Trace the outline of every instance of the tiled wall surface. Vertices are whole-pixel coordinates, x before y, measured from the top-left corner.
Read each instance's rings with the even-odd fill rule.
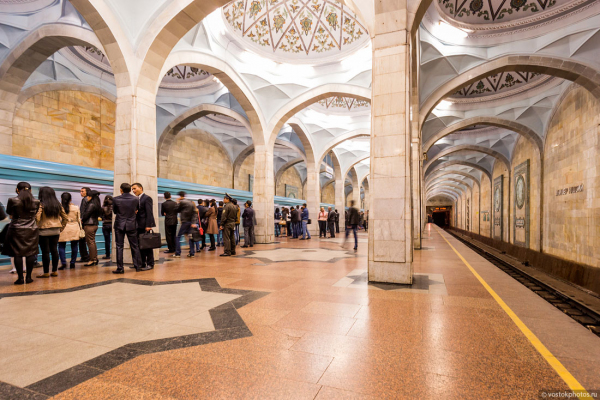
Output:
[[[232,174],[233,176],[232,164],[226,152],[216,143],[216,139],[210,134],[199,130],[195,130],[190,133],[183,131],[179,133],[170,148],[166,170],[161,170],[159,177],[169,179],[221,187],[228,188],[232,188]]]
[[[249,191],[249,175],[254,175],[254,152],[245,159],[241,166],[235,181],[235,189]]]
[[[13,151],[12,155],[75,165],[113,170],[114,166],[115,122],[115,103],[97,94],[77,91],[52,91],[38,94],[30,98],[19,107],[13,120]]]
[[[323,189],[322,190],[321,197],[321,201],[322,203],[335,204],[335,184],[333,183],[328,185]]]
[[[580,87],[568,93],[556,111],[550,123],[546,139],[544,155],[544,214],[543,251],[556,256],[600,268],[600,171],[598,164],[600,153],[599,131],[598,126],[600,122],[600,103],[586,90]],[[557,196],[557,190],[576,186],[584,184],[582,192]]]
[[[285,197],[285,184],[289,185],[294,186],[298,188],[298,194],[299,198],[304,199],[303,191],[303,187],[301,178],[295,167],[290,167],[282,174],[278,182],[276,182],[276,190],[275,195]]]

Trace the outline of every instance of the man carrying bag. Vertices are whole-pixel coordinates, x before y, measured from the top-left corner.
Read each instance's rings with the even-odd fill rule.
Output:
[[[123,183],[120,187],[121,195],[113,198],[113,212],[115,215],[114,223],[115,239],[115,243],[117,255],[117,270],[112,272],[116,274],[124,274],[123,260],[124,240],[126,235],[130,245],[133,263],[136,271],[139,271],[141,264],[138,244],[136,216],[139,206],[139,202],[137,198],[130,194],[131,190],[131,186],[127,183]]]
[[[136,217],[137,223],[137,229],[140,240],[141,270],[143,271],[153,269],[154,267],[154,256],[153,249],[159,247],[160,247],[160,233],[154,234],[152,230],[156,225],[153,213],[153,199],[149,196],[143,193],[143,186],[139,183],[135,183],[131,186],[135,195],[138,196],[139,202],[139,209]],[[152,235],[158,236],[158,247],[148,247],[151,246],[156,246],[155,238],[149,242],[148,240],[152,238],[147,234],[152,231]],[[142,247],[141,240],[145,240]]]

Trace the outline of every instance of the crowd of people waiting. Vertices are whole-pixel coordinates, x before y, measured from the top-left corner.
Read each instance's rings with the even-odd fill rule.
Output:
[[[128,238],[131,250],[133,266],[137,271],[153,270],[155,261],[153,248],[140,248],[138,241],[140,235],[153,231],[156,225],[153,213],[153,199],[144,193],[143,186],[139,183],[120,185],[120,196],[106,196],[101,205],[99,192],[86,187],[80,189],[82,200],[79,207],[73,204],[71,194],[67,192],[62,193],[59,201],[52,187],[40,187],[37,200],[33,196],[30,183],[18,182],[16,189],[17,196],[8,200],[6,211],[0,202],[0,221],[10,216],[11,221],[0,234],[3,255],[11,257],[18,278],[15,284],[31,283],[33,267],[37,264],[38,247],[41,251],[43,272],[36,278],[47,278],[58,275],[57,271],[75,267],[77,262],[84,262],[85,267],[99,265],[98,252],[95,237],[101,219],[105,246],[105,259],[111,259],[112,232],[114,227],[117,268],[113,273],[124,274],[124,237]],[[223,201],[209,200],[198,200],[197,205],[191,200],[187,199],[185,191],[179,191],[177,201],[171,199],[171,193],[165,192],[160,212],[165,218],[165,233],[167,249],[163,252],[177,258],[181,257],[181,237],[189,244],[188,258],[203,250],[213,251],[220,246],[224,247],[223,257],[236,255],[236,246],[240,241],[239,227],[241,222],[244,229],[244,248],[253,247],[256,219],[251,200],[245,201],[243,213],[236,200],[226,193]],[[275,210],[275,237],[287,236],[293,239],[307,240],[312,239],[308,227],[311,222],[307,204],[300,206]],[[339,231],[340,212],[329,207],[327,212],[322,206],[318,215],[319,237],[327,237],[327,231],[333,239]],[[355,208],[352,201],[351,207],[345,211],[346,237],[353,230],[357,250],[356,230],[363,226],[367,230],[368,213],[367,218]],[[70,242],[71,258],[67,265],[66,244]],[[206,235],[211,243],[209,248],[206,243]],[[77,260],[78,252],[81,258]]]

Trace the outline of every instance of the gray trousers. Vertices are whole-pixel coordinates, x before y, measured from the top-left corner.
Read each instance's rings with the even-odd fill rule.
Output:
[[[249,226],[251,227],[244,227],[244,245],[247,246],[253,246],[254,244],[254,226]]]

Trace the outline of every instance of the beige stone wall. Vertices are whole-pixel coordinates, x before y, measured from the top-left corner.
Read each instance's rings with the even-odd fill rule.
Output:
[[[600,267],[600,171],[597,164],[600,157],[599,126],[600,120],[600,103],[586,90],[579,87],[568,93],[558,107],[550,122],[545,144],[544,165],[543,251],[562,258]],[[581,185],[585,186],[582,192],[560,196],[556,195],[557,190]]]
[[[503,185],[503,225],[502,240],[508,242],[509,235],[509,192],[512,196],[512,191],[509,187],[509,171],[505,165],[505,164],[498,160],[497,160],[494,165],[492,176],[492,182],[499,176],[504,174]],[[510,235],[513,235],[511,230]]]
[[[159,178],[163,178],[226,188],[231,188],[232,182],[233,167],[228,155],[221,147],[214,136],[201,130],[195,129],[178,133],[169,150],[166,170],[161,169]]]
[[[529,218],[530,222],[529,237],[529,248],[540,251],[540,225],[541,173],[540,157],[538,148],[532,141],[522,136],[520,136],[515,146],[512,162],[511,187],[510,209],[511,213],[510,217],[511,243],[515,244],[514,229],[515,185],[514,169],[528,159],[530,164],[529,175],[530,184],[529,199]]]
[[[254,152],[245,159],[241,166],[235,181],[235,187],[233,188],[240,190],[249,191],[249,175],[254,175]]]
[[[276,190],[275,195],[285,197],[285,184],[298,187],[298,195],[300,199],[304,199],[303,192],[303,187],[301,178],[298,172],[295,167],[290,167],[283,173],[276,184]]]
[[[114,170],[115,118],[116,104],[98,94],[76,91],[51,91],[40,93],[28,99],[17,109],[13,122],[13,150],[12,155],[42,160],[110,170]]]
[[[321,201],[322,203],[335,204],[335,185],[336,184],[332,183],[323,188],[321,194]]]
[[[480,225],[480,234],[486,237],[490,237],[491,231],[492,205],[491,207],[491,185],[490,181],[486,175],[482,175],[481,184],[481,188],[480,211],[479,215]],[[488,220],[484,222],[484,215],[481,211],[487,211]]]

